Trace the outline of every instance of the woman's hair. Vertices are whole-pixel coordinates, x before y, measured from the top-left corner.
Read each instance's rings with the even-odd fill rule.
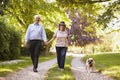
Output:
[[[65,22],[61,21],[59,24],[59,29],[60,31],[60,26],[64,26],[64,31],[66,29],[66,25]]]

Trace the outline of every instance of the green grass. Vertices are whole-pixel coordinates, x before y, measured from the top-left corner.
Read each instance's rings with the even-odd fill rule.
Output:
[[[32,65],[32,63],[30,57],[22,57],[19,59],[24,60],[26,60],[24,62],[20,62],[16,64],[8,64],[0,65],[0,76],[3,77],[7,76],[8,74],[13,73],[22,69],[28,66]],[[39,57],[39,62],[43,62],[54,58],[56,56],[52,55],[48,55],[50,56],[43,56]]]
[[[74,76],[71,71],[71,63],[72,57],[67,57],[66,60],[65,66],[65,70],[63,71],[59,71],[56,63],[53,67],[53,68],[50,69],[46,75],[45,80],[75,80]]]
[[[114,79],[119,80],[120,80],[120,54],[118,53],[114,53],[112,54],[103,54],[89,55],[83,58],[84,62],[88,57],[90,57],[94,58],[95,62],[95,67],[98,71],[99,70],[104,74],[114,78]]]

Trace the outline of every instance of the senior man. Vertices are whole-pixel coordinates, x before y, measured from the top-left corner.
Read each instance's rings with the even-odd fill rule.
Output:
[[[36,72],[37,72],[38,62],[39,57],[40,49],[42,46],[42,39],[45,43],[45,45],[47,45],[47,41],[46,34],[44,27],[39,23],[40,21],[40,16],[39,15],[35,15],[34,18],[34,23],[29,25],[27,30],[26,33],[25,37],[25,41],[24,45],[26,46],[28,43],[29,50],[30,52],[33,65],[33,71]]]

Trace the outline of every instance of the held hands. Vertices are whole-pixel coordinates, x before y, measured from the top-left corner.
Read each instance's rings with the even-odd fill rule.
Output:
[[[24,47],[27,47],[27,42],[24,42]]]
[[[45,43],[46,46],[50,44],[55,38],[53,37],[50,41],[46,42]]]
[[[50,40],[49,42],[45,42],[45,44],[46,46],[50,44]]]

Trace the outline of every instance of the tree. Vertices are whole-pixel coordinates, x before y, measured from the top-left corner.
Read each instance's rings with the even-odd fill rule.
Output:
[[[98,26],[102,26],[104,30],[107,26],[108,28],[108,25],[107,24],[111,22],[112,19],[117,18],[116,14],[119,14],[119,10],[120,8],[119,3],[120,5],[120,0],[114,0],[116,1],[110,0],[68,0],[60,1],[62,0],[57,0],[57,3],[62,6],[60,7],[64,7],[64,10],[65,8],[68,12],[70,10],[75,13],[77,11],[81,13],[83,17],[84,16],[85,16],[87,15],[90,20],[88,21],[98,22],[96,23],[100,25]]]
[[[9,24],[14,26],[17,28],[15,29],[21,30],[22,33],[23,31],[22,38],[22,42],[24,38],[23,39],[26,30],[29,24],[32,23],[33,23],[33,16],[37,14],[40,14],[41,18],[41,21],[45,28],[52,30],[52,31],[57,29],[56,27],[60,21],[65,21],[68,26],[70,22],[70,21],[68,17],[64,11],[62,10],[57,6],[56,7],[56,3],[50,3],[46,2],[43,0],[10,0],[9,4],[6,7],[5,11],[5,15]]]
[[[93,26],[89,26],[90,24],[87,19],[87,17],[82,17],[79,13],[75,15],[76,16],[70,17],[70,18],[72,22],[71,29],[70,30],[70,34],[71,38],[70,39],[70,44],[71,42],[75,44],[75,45],[82,46],[82,47],[87,45],[91,43],[95,44],[99,42],[100,40],[98,37],[97,39],[96,30]]]
[[[48,25],[48,22],[50,26],[52,23],[52,27],[57,21],[57,23],[61,21],[62,20],[66,20],[66,22],[69,22],[69,18],[68,20],[66,13],[65,15],[64,11],[60,10],[58,7],[54,6],[56,4],[52,3],[48,3],[43,0],[11,0],[9,5],[7,7],[6,11],[6,15],[7,15],[12,18],[18,21],[20,23],[16,23],[16,24],[25,28],[27,28],[28,25],[33,22],[33,16],[36,14],[40,14],[41,16],[42,21],[43,23]],[[33,5],[34,4],[36,5]]]
[[[105,7],[105,4],[104,6],[106,9],[104,13],[101,15],[100,14],[97,20],[98,23],[104,26],[104,28],[108,27],[108,25],[107,24],[111,22],[112,19],[117,18],[119,22],[119,17],[116,17],[119,15],[116,15],[120,13],[120,11],[119,13],[120,8],[119,4],[120,6],[120,0],[119,0],[109,3],[107,7]]]
[[[4,15],[4,10],[5,10],[7,5],[8,5],[10,0],[0,0],[0,15]]]

